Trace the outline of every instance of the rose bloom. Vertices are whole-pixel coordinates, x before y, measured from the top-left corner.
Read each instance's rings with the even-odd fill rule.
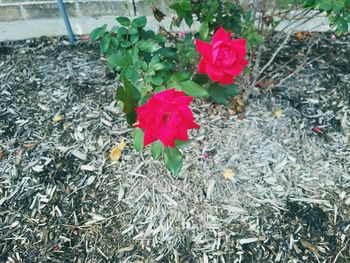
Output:
[[[218,82],[222,85],[230,84],[234,84],[234,77],[240,74],[249,62],[245,58],[247,52],[246,49],[246,39],[239,39],[231,40],[231,32],[226,32],[223,27],[220,27],[213,36],[212,40],[212,44],[196,39],[196,48],[202,57],[198,66],[198,73],[207,74],[212,81]]]
[[[185,93],[181,91],[176,91],[174,88],[157,93],[149,99],[147,103],[135,109],[137,116],[137,121],[134,126],[141,128],[144,132],[144,146],[148,145],[155,141],[160,140],[165,146],[175,147],[175,140],[188,141],[187,129],[199,128],[199,125],[194,122],[194,117],[189,105],[193,98],[189,96],[185,96]]]
[[[83,35],[82,38],[83,41],[86,42],[90,40],[90,36],[88,35]]]
[[[178,35],[180,39],[184,39],[186,35],[186,33],[182,31],[178,33]]]

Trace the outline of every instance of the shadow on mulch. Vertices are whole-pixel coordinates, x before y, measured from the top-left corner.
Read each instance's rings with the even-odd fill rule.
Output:
[[[317,205],[312,205],[305,203],[286,201],[285,212],[276,217],[271,215],[260,218],[262,227],[260,235],[262,240],[259,244],[252,243],[243,245],[244,254],[242,255],[241,262],[290,262],[291,259],[298,260],[297,262],[332,262],[339,254],[342,249],[348,247],[343,242],[342,237],[348,236],[348,229],[339,229],[339,225],[347,225],[349,228],[349,221],[343,221],[339,219],[337,225],[333,225],[334,216],[333,211],[329,213],[325,211]],[[350,248],[344,250],[338,262],[350,262]],[[226,262],[234,262],[237,258],[237,254],[230,256],[225,256]]]
[[[347,110],[346,106],[350,104],[350,84],[349,80],[350,72],[350,35],[345,35],[333,41],[330,33],[313,33],[311,36],[301,40],[293,36],[291,36],[287,44],[277,55],[273,63],[267,70],[265,74],[268,81],[278,70],[278,79],[274,80],[275,84],[292,73],[300,65],[304,64],[301,68],[300,72],[290,77],[282,84],[271,90],[276,97],[287,101],[305,117],[309,120],[310,125],[325,127],[325,132],[332,131],[340,132],[343,130],[342,123],[343,112]],[[266,46],[271,52],[265,52],[262,59],[263,64],[270,60],[270,55],[281,43],[272,41]],[[307,56],[305,56],[308,51],[308,47],[311,47]]]

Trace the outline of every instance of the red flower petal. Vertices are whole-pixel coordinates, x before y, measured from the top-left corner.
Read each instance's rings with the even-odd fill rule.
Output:
[[[231,32],[226,32],[224,28],[222,27],[220,27],[215,33],[213,36],[212,41],[213,45],[215,45],[217,41],[227,42],[231,40]]]
[[[163,120],[166,122],[166,126],[173,127],[177,127],[181,122],[182,121],[179,115],[179,113],[175,112],[169,114],[168,120]]]
[[[174,89],[169,89],[162,92],[158,93],[153,96],[153,98],[162,99],[168,99],[172,98],[175,94],[175,89],[173,88]]]
[[[198,66],[198,73],[205,74],[203,73],[207,73],[206,70],[207,60],[204,58],[202,58],[199,63]]]
[[[201,41],[202,40],[196,39],[196,48],[199,53],[203,56],[205,57],[207,56],[211,56],[212,47],[209,43]]]
[[[169,130],[165,130],[160,134],[159,135],[159,139],[163,144],[163,145],[167,147],[170,146],[172,148],[176,147],[175,146],[175,137],[174,130],[167,129]]]
[[[224,71],[225,73],[230,75],[235,76],[239,75],[242,71],[243,70],[243,66],[241,64],[235,63],[237,64],[233,65],[233,67],[225,69]]]
[[[244,60],[243,59],[245,58],[247,51],[245,46],[237,45],[235,46],[234,47],[234,51],[238,59]]]
[[[234,45],[240,45],[246,47],[246,39],[233,39],[235,40],[231,40],[231,43]]]
[[[177,130],[176,139],[179,140],[184,141],[188,141],[188,138],[187,129],[183,127],[181,127]]]
[[[151,134],[150,130],[146,129],[145,128],[144,135],[144,146],[146,146],[152,143],[157,140],[157,138]]]
[[[178,97],[173,100],[174,103],[178,105],[185,105],[187,106],[192,102],[193,98],[189,96],[181,96],[183,97]],[[187,108],[189,109],[190,108],[186,107]]]
[[[196,128],[200,128],[200,125],[199,125],[193,121],[190,127],[189,125],[187,128],[192,129]]]
[[[220,68],[215,67],[211,64],[207,64],[206,67],[207,74],[208,74],[210,78],[214,81],[218,81],[222,78],[224,73],[223,72]]]
[[[225,74],[224,77],[219,80],[220,85],[226,85],[233,84],[234,82],[234,76],[232,75]]]

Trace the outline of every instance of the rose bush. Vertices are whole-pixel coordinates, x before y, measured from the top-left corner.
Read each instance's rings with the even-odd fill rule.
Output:
[[[119,73],[121,84],[116,91],[116,98],[126,115],[127,122],[135,128],[133,135],[133,144],[138,151],[142,151],[144,147],[150,145],[151,156],[155,159],[162,158],[167,168],[175,175],[179,173],[183,162],[180,148],[189,141],[188,134],[189,129],[200,128],[195,121],[189,105],[194,98],[202,99],[210,97],[214,101],[221,104],[227,104],[229,97],[238,95],[238,86],[232,84],[248,63],[245,59],[247,52],[245,39],[231,40],[231,32],[220,27],[213,36],[211,44],[198,39],[199,35],[195,34],[182,32],[174,35],[166,32],[165,37],[163,32],[156,34],[152,31],[144,29],[147,21],[145,17],[139,17],[132,20],[126,17],[118,17],[117,20],[120,25],[108,31],[106,25],[96,29],[90,34],[90,42],[100,40],[101,51],[106,55],[108,63],[111,69]],[[209,38],[209,28],[205,34]],[[199,72],[195,73],[197,67]],[[195,62],[200,60],[200,64]]]
[[[167,31],[161,24],[158,33],[146,29],[147,20],[145,16],[137,17],[132,20],[127,17],[116,17],[118,24],[108,31],[106,24],[93,30],[90,35],[90,43],[99,41],[101,51],[105,57],[110,70],[116,72],[120,83],[116,90],[116,99],[124,112],[128,123],[135,128],[133,132],[133,143],[136,150],[142,151],[144,146],[151,145],[150,152],[154,159],[162,158],[166,166],[174,175],[178,175],[183,163],[180,148],[188,141],[188,129],[199,128],[189,107],[191,100],[209,98],[216,103],[227,105],[232,97],[244,92],[248,96],[249,90],[259,82],[259,78],[266,67],[260,68],[262,47],[256,48],[266,37],[271,37],[273,31],[280,21],[288,16],[288,11],[283,10],[272,14],[266,10],[267,0],[259,1],[255,4],[244,7],[239,1],[197,0],[173,0],[171,7],[175,12],[170,28],[180,25],[184,21],[190,28],[196,18],[200,25],[199,32],[177,33]],[[321,12],[325,11],[339,34],[347,31],[350,18],[349,11],[350,7],[349,0],[330,1],[326,0],[311,1],[307,0],[289,0],[287,4],[289,10],[304,8]],[[159,23],[165,15],[153,5],[153,11],[156,19]],[[248,67],[247,54],[255,64]]]

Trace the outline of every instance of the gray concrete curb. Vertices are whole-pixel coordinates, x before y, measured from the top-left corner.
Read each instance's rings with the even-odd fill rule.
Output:
[[[59,36],[68,35],[63,20],[60,18],[55,18],[53,19],[42,19],[20,20],[16,21],[0,22],[0,42],[15,40],[21,40],[31,38],[35,38],[43,36]],[[88,17],[76,18],[74,17],[70,19],[73,31],[76,35],[80,35],[89,34],[93,29],[107,23],[109,29],[118,24],[117,23],[114,16],[103,16],[96,18]],[[159,27],[158,23],[153,17],[147,17],[147,28],[149,28],[157,31]],[[169,28],[172,18],[168,17],[160,23],[167,28]],[[184,25],[176,29],[176,31],[187,31],[190,29]],[[194,28],[198,28],[198,24],[194,24]]]

